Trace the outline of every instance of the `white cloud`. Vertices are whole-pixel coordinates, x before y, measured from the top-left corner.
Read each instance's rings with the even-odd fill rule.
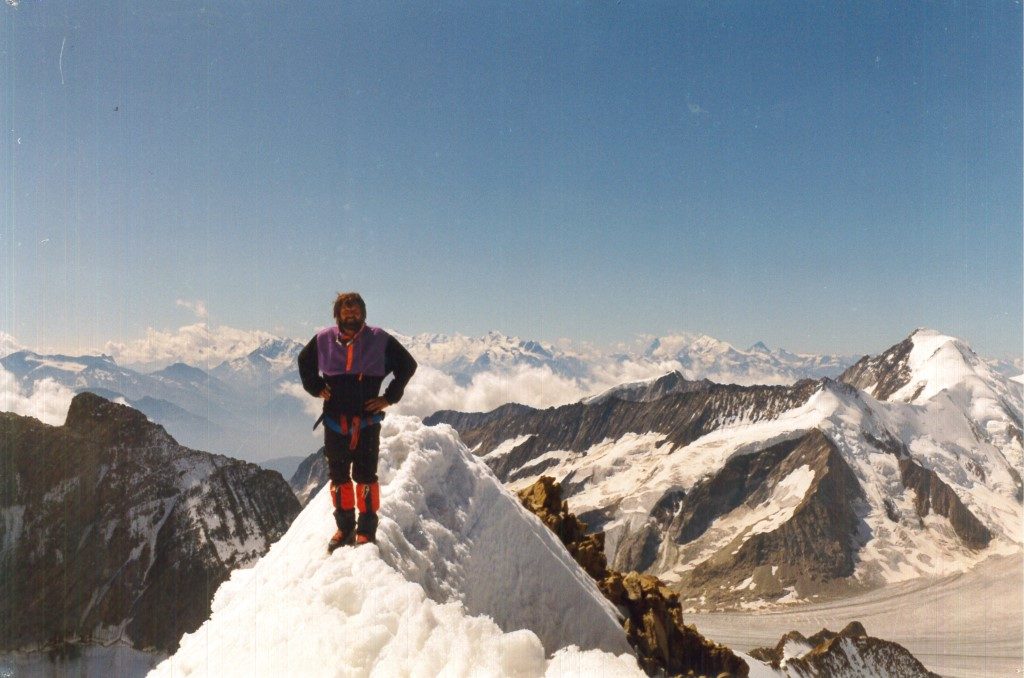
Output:
[[[23,349],[23,347],[17,342],[13,336],[4,332],[0,332],[0,357],[3,357],[11,353],[13,353]]]
[[[47,424],[58,426],[64,424],[74,392],[50,378],[40,380],[32,384],[31,391],[25,392],[15,375],[0,366],[0,411],[11,412],[21,415],[34,417]]]
[[[208,318],[208,313],[204,300],[198,300],[192,301],[181,299],[177,299],[175,303],[179,307],[185,308],[193,312],[199,320],[204,320]]]
[[[179,361],[196,366],[211,368],[226,360],[242,357],[256,349],[261,343],[276,338],[273,334],[257,330],[249,331],[223,326],[210,327],[204,322],[183,326],[172,332],[166,332],[148,328],[144,338],[125,343],[108,342],[103,350],[114,357],[119,363],[144,368],[158,367]]]
[[[424,417],[441,409],[450,409],[463,411],[489,411],[505,403],[516,402],[536,407],[545,407],[573,402],[585,395],[577,381],[554,374],[549,368],[525,366],[510,370],[476,374],[468,386],[459,386],[452,377],[432,367],[422,365],[407,387],[402,401],[395,408],[396,412]]]
[[[684,371],[679,361],[673,360],[636,361],[631,359],[595,363],[592,367],[592,377],[588,384],[588,389],[592,395],[618,385],[657,378],[673,371]]]
[[[290,382],[281,382],[278,387],[278,392],[285,395],[289,395],[297,399],[302,402],[304,411],[314,418],[319,416],[322,412],[323,406],[323,401],[318,398],[312,398],[303,388],[300,383]]]

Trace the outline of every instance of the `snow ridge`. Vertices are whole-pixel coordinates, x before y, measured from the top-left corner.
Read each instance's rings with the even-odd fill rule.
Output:
[[[334,528],[328,491],[314,497],[285,534],[253,568],[235,571],[214,596],[212,617],[195,633],[184,635],[179,652],[156,668],[155,675],[251,674],[257,666],[261,674],[334,675],[343,666],[349,675],[467,674],[494,675],[560,675],[595,670],[617,675],[641,675],[613,608],[540,521],[526,511],[458,439],[450,426],[426,427],[413,418],[390,415],[385,421],[381,439],[381,521],[377,544],[339,550],[328,556],[324,544]]]

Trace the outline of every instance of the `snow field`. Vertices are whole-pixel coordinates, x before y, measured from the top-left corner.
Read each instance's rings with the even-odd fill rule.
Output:
[[[1013,555],[990,558],[968,572],[937,578],[920,578],[888,586],[844,599],[752,614],[736,612],[687,614],[687,620],[709,638],[738,650],[748,651],[757,646],[773,646],[784,633],[793,630],[809,635],[825,627],[836,631],[852,620],[861,621],[870,635],[899,643],[911,652],[931,670],[944,676],[963,678],[983,678],[1018,675],[1024,665],[1024,564],[1024,550]],[[755,676],[755,665],[751,663],[751,676]]]

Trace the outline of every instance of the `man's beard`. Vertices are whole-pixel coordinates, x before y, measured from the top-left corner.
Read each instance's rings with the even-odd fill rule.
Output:
[[[356,320],[343,320],[339,322],[339,327],[344,330],[352,332],[358,331],[362,326],[364,321],[361,318]]]

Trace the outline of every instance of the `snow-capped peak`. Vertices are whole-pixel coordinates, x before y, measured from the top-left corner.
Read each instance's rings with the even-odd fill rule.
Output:
[[[294,360],[298,351],[300,351],[303,345],[296,340],[287,338],[271,338],[265,340],[255,349],[249,355],[250,357],[259,355],[269,360],[281,359]]]
[[[396,337],[420,363],[451,374],[459,383],[467,383],[477,374],[489,371],[507,371],[522,368],[548,368],[553,374],[571,377],[581,377],[587,369],[579,356],[556,348],[548,343],[534,340],[525,340],[496,331],[491,331],[480,337],[468,337],[463,335],[421,334],[410,336],[394,333]]]
[[[973,378],[991,382],[997,378],[993,372],[964,341],[928,328],[919,328],[912,333],[909,338],[913,346],[907,357],[906,365],[910,373],[907,384],[890,396],[889,400],[916,401],[928,400],[941,391],[963,384]]]
[[[645,357],[653,359],[675,359],[683,353],[694,352],[705,354],[722,354],[736,350],[728,343],[703,334],[680,333],[662,336],[651,339],[643,353]]]
[[[1021,398],[1019,391],[1008,378],[982,359],[962,340],[928,328],[918,328],[905,339],[877,356],[866,356],[842,375],[841,380],[866,391],[878,399],[896,402],[923,403],[944,392],[963,404],[980,397],[1005,401],[1006,408],[1019,410]]]

